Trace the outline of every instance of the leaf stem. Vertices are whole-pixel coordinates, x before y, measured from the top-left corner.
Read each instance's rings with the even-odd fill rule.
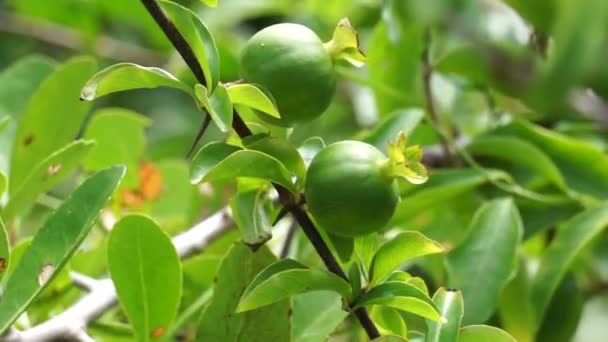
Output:
[[[286,206],[299,224],[321,258],[326,266],[328,270],[346,280],[347,276],[341,268],[308,215],[296,201],[294,195],[282,186],[274,184],[279,196],[282,205]],[[140,0],[144,5],[150,14],[177,50],[193,73],[199,83],[206,85],[205,78],[202,69],[189,45],[171,21],[166,15],[155,0]],[[369,315],[366,309],[360,308],[353,312],[371,340],[380,336],[379,332]],[[234,112],[233,127],[240,138],[244,138],[252,134],[250,130],[237,112]]]

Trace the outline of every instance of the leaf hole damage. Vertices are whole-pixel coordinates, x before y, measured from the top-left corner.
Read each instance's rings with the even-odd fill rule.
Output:
[[[163,327],[157,327],[152,331],[150,335],[152,338],[156,338],[162,336],[165,332],[165,328]]]
[[[2,258],[0,258],[0,273],[2,273],[6,268],[6,259]]]
[[[34,140],[34,136],[32,135],[30,135],[26,137],[23,141],[23,145],[27,147],[27,146],[31,145]]]
[[[61,170],[62,166],[61,162],[56,164],[53,164],[48,167],[47,170],[47,174],[48,176],[52,176],[54,175]]]
[[[55,270],[55,266],[51,264],[47,264],[42,267],[40,272],[38,275],[38,282],[40,286],[43,286],[49,281],[53,274]]]

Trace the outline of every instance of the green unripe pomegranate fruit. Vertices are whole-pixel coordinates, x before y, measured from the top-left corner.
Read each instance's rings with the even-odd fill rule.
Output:
[[[271,26],[264,29],[255,34],[246,44],[241,56],[241,71],[243,79],[247,82],[261,85],[269,91],[275,100],[282,119],[277,119],[264,115],[260,116],[271,123],[283,126],[291,126],[296,123],[309,121],[321,115],[328,107],[333,97],[336,86],[336,77],[334,71],[332,58],[317,35],[307,27],[296,24],[285,23]]]
[[[351,237],[363,235],[378,231],[385,226],[392,216],[399,200],[399,193],[395,177],[392,173],[391,161],[372,145],[356,141],[344,141],[330,145],[318,153],[312,161],[307,172],[305,190],[306,200],[310,211],[318,223],[329,232],[338,235]]]

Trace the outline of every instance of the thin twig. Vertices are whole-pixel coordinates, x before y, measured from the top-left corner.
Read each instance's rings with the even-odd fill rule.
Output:
[[[274,185],[279,197],[281,204],[289,208],[291,213],[299,224],[326,266],[328,270],[344,279],[347,279],[346,275],[339,265],[337,261],[323,240],[320,234],[306,213],[297,203],[293,195],[286,189],[278,185]],[[160,27],[190,68],[199,83],[205,85],[205,78],[202,69],[191,48],[179,31],[160,7],[156,0],[140,0]],[[355,315],[359,320],[371,340],[380,336],[379,332],[365,309],[362,308],[355,311]],[[251,132],[238,113],[234,111],[233,128],[241,139],[251,135]]]
[[[297,225],[293,222],[292,222],[289,227],[286,238],[285,238],[283,246],[280,253],[280,258],[283,259],[288,257],[290,253],[291,247],[293,245],[293,241],[295,237],[297,229]]]
[[[429,28],[424,33],[424,42],[425,46],[423,50],[421,58],[422,62],[422,72],[423,91],[424,93],[427,111],[431,119],[437,128],[441,127],[441,122],[438,114],[436,108],[432,90],[431,77],[432,79],[433,69],[430,60],[430,45],[431,41]],[[439,135],[440,142],[443,150],[443,153],[449,165],[454,165],[454,155],[447,140],[441,135]]]
[[[116,291],[111,279],[94,280],[77,273],[71,273],[73,280],[82,287],[88,288],[89,293],[83,297],[67,310],[45,322],[23,331],[12,331],[8,334],[0,338],[0,342],[39,342],[63,340],[72,341],[94,341],[85,337],[86,327],[117,303]],[[217,238],[233,228],[233,223],[226,208],[204,220],[188,230],[174,237],[172,241],[181,259],[187,258],[201,251]]]
[[[130,61],[145,65],[164,65],[167,61],[167,57],[153,50],[145,48],[104,35],[99,36],[93,43],[89,43],[84,35],[80,32],[54,23],[26,17],[3,11],[0,11],[0,31],[30,37],[40,41],[73,50],[79,51],[86,50],[90,45],[96,55],[116,61]]]

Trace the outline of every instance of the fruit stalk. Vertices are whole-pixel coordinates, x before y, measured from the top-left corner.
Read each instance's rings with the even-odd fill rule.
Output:
[[[323,240],[320,234],[306,212],[297,204],[293,195],[287,190],[281,186],[275,185],[277,191],[282,204],[287,207],[311,242],[326,266],[328,270],[346,280],[347,277],[328,247]],[[158,25],[184,60],[193,73],[199,83],[206,86],[206,81],[202,69],[195,56],[190,46],[171,21],[159,6],[156,0],[141,0],[142,3]],[[372,339],[379,337],[380,333],[368,314],[367,310],[363,308],[359,308],[353,312],[371,340]],[[241,139],[251,135],[251,131],[236,111],[234,113],[233,128]]]

